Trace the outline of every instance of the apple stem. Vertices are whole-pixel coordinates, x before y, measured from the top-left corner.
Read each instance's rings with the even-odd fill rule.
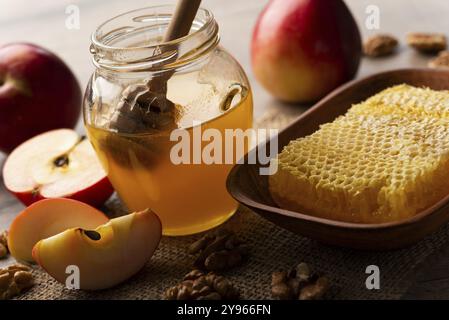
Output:
[[[33,198],[37,197],[39,194],[41,186],[39,185],[37,186],[35,186],[31,192]]]

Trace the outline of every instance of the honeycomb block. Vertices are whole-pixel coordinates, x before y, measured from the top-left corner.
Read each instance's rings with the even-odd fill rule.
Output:
[[[410,117],[426,117],[449,118],[449,91],[437,91],[426,88],[418,88],[403,84],[386,89],[363,102],[352,106],[348,113],[363,115],[384,115],[393,114]]]
[[[395,221],[410,217],[439,200],[449,193],[449,92],[418,88],[405,85],[400,85],[385,90],[359,104],[353,105],[344,116],[340,116],[331,123],[324,124],[313,134],[290,142],[277,157],[278,172],[269,177],[269,188],[273,198],[281,207],[317,216],[336,220],[361,223],[375,223]]]

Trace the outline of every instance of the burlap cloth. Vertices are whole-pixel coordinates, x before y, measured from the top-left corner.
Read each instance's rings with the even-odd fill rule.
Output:
[[[251,247],[250,259],[244,265],[225,273],[241,289],[242,299],[271,299],[270,281],[272,271],[288,269],[303,260],[330,277],[333,285],[330,298],[341,299],[397,299],[407,290],[414,267],[447,242],[449,234],[449,227],[446,225],[437,232],[415,245],[405,249],[387,252],[363,252],[325,246],[317,242],[289,232],[263,219],[243,206],[224,226],[235,230]],[[108,290],[96,292],[88,292],[76,290],[68,290],[36,266],[34,272],[37,284],[18,299],[161,299],[165,289],[179,282],[183,275],[190,271],[194,258],[186,253],[187,246],[201,235],[185,237],[163,237],[158,249],[142,271],[123,284]],[[265,116],[257,125],[261,127],[281,128],[292,120],[293,114],[278,114],[274,112]],[[365,270],[367,266],[373,264],[379,266],[381,273],[380,290],[367,290],[365,284],[366,277]],[[115,196],[106,204],[105,209],[112,217],[127,212]],[[111,268],[119,268],[122,266],[111,266]]]

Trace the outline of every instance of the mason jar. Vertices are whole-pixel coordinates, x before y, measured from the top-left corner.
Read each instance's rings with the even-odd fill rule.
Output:
[[[93,34],[91,48],[95,69],[87,88],[84,100],[84,120],[88,136],[112,184],[123,202],[131,212],[150,208],[160,217],[165,235],[185,235],[204,231],[222,223],[234,214],[238,205],[226,191],[225,180],[231,168],[247,150],[249,145],[247,132],[252,126],[253,109],[252,94],[246,75],[239,64],[219,43],[219,27],[211,12],[202,8],[198,11],[188,36],[167,42],[162,41],[174,10],[174,6],[154,6],[124,13],[101,24]]]

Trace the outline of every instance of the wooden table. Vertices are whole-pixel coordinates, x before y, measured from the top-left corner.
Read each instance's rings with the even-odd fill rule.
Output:
[[[38,1],[20,0],[0,0],[0,44],[21,41],[37,43],[56,53],[69,64],[77,76],[82,86],[86,86],[89,77],[93,70],[88,49],[90,42],[90,35],[99,23],[122,12],[167,1],[130,0],[125,2],[118,0],[42,0]],[[413,31],[449,31],[449,2],[442,0],[346,0],[357,20],[364,37],[380,31],[390,33],[398,37],[402,41],[399,53],[392,57],[381,59],[363,59],[358,77],[393,68],[425,66],[429,58],[413,52],[404,43],[405,33]],[[203,5],[209,8],[215,15],[221,29],[221,44],[226,48],[240,61],[247,73],[253,87],[255,102],[255,118],[259,117],[269,110],[299,114],[308,106],[289,105],[283,104],[275,100],[261,88],[254,78],[250,65],[249,48],[252,30],[258,14],[269,0],[204,0]],[[6,229],[15,215],[24,207],[8,194],[0,182],[0,229]],[[428,291],[438,292],[437,297],[449,298],[449,289],[445,288],[445,278],[449,277],[449,268],[439,272],[440,281],[433,281],[431,288],[415,290],[410,297],[425,297]],[[66,9],[69,4],[77,5],[80,11],[80,30],[70,30],[65,27]],[[365,26],[367,5],[376,5],[380,10],[380,30],[368,30]],[[426,282],[426,275],[418,280],[421,282]],[[77,129],[83,131],[82,123],[80,122]],[[440,260],[449,259],[449,253]],[[4,156],[0,154],[0,163],[4,160]],[[0,266],[6,262],[0,262]]]

